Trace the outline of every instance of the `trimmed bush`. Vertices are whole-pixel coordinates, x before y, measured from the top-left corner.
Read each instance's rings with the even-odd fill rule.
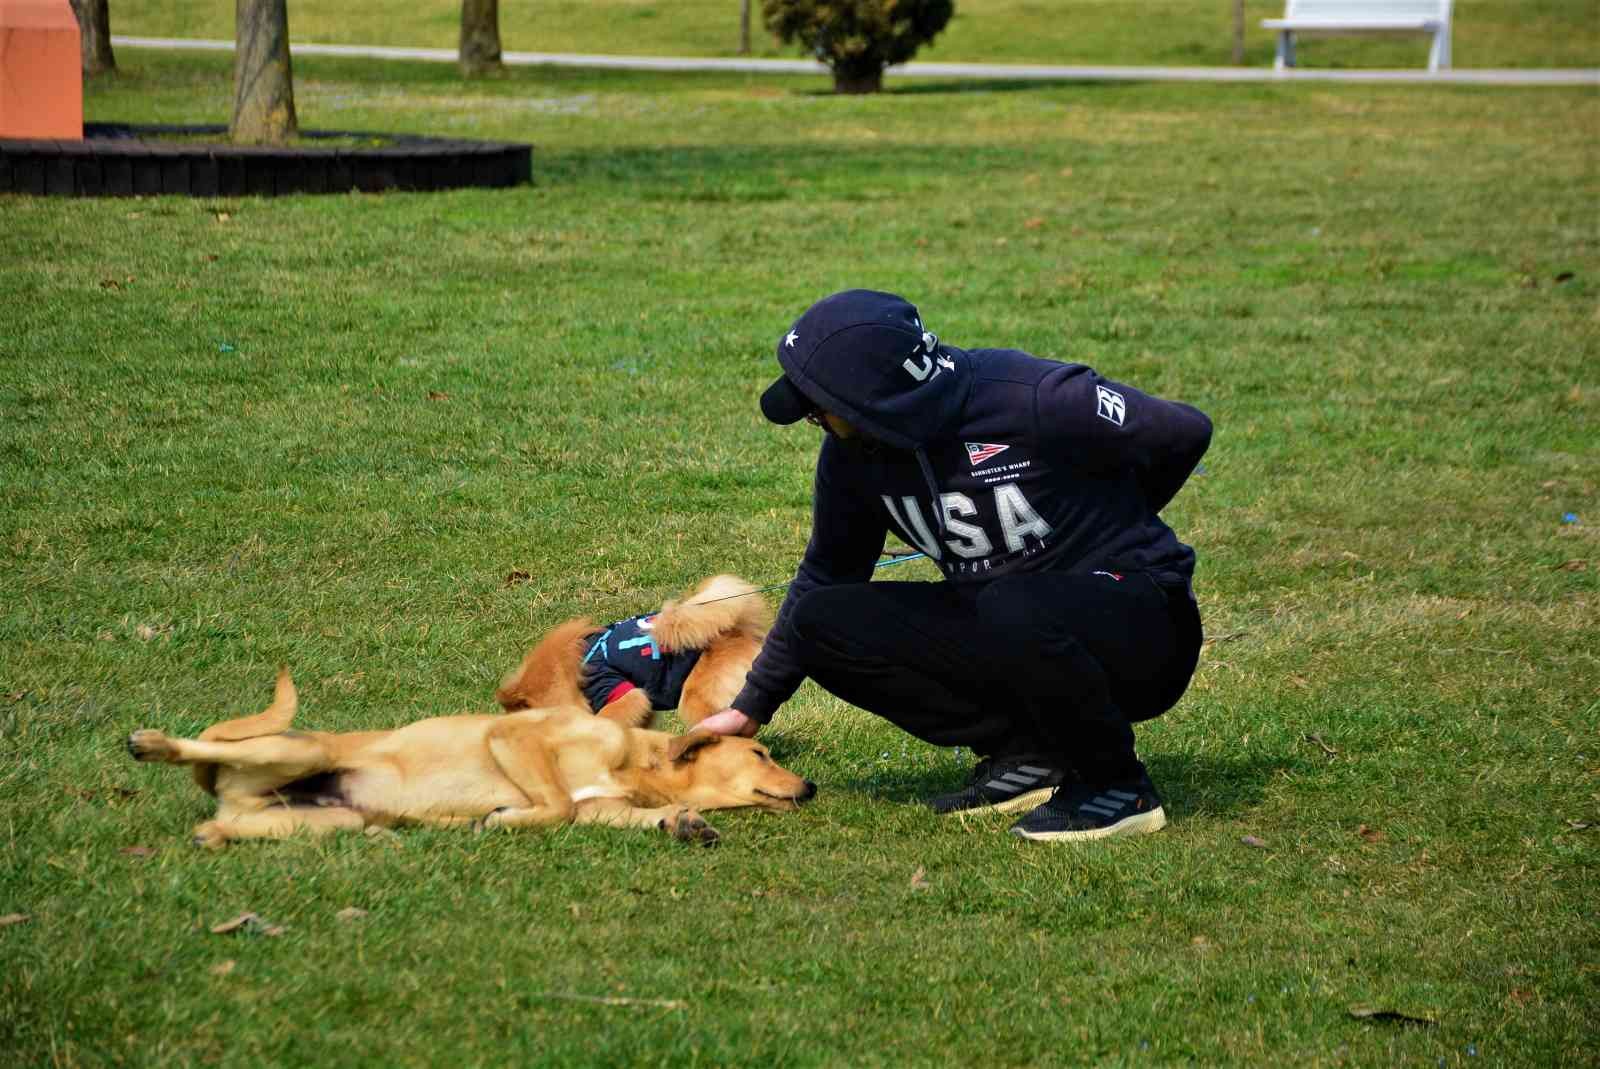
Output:
[[[881,91],[883,69],[910,60],[921,46],[930,42],[947,24],[953,13],[953,0],[763,0],[762,9],[766,27],[784,43],[797,43],[832,69],[836,93],[868,93]]]

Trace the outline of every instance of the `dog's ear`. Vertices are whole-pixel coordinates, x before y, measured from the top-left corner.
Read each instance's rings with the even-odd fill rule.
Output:
[[[722,735],[706,731],[692,731],[692,732],[672,738],[668,744],[666,755],[668,760],[674,764],[693,761],[702,748],[722,742]]]

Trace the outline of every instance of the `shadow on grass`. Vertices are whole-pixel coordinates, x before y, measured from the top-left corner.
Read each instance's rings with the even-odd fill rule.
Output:
[[[1145,83],[1133,80],[1108,81],[1076,78],[998,79],[964,79],[944,81],[922,81],[909,85],[892,85],[884,90],[885,95],[898,96],[951,95],[970,93],[1025,92],[1050,89],[1073,88],[1092,90],[1119,90],[1137,87]],[[831,96],[832,92],[808,92],[802,94],[812,96]]]
[[[1223,757],[1178,754],[1149,757],[1146,765],[1162,796],[1170,818],[1199,812],[1218,815],[1248,810],[1262,803],[1267,782],[1284,770],[1305,771],[1312,767],[1292,755],[1259,755]],[[945,768],[878,768],[865,775],[856,772],[824,785],[831,790],[855,792],[896,803],[911,803],[959,788],[965,781],[968,766],[952,764]],[[778,744],[771,748],[780,761],[785,758]]]

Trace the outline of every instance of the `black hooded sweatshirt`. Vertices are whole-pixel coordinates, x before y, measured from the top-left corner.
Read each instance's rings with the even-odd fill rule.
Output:
[[[1110,381],[1084,365],[1065,364],[1009,349],[956,349],[925,330],[915,307],[890,294],[856,290],[836,294],[812,306],[777,344],[785,377],[814,404],[851,422],[881,448],[825,437],[816,469],[811,538],[775,623],[733,706],[755,721],[766,723],[805,679],[793,656],[788,620],[794,602],[819,586],[868,581],[890,531],[928,555],[951,582],[977,583],[1026,572],[1147,572],[1164,585],[1186,585],[1193,575],[1195,555],[1158,516],[1195,468],[1209,445],[1212,424],[1201,411]]]

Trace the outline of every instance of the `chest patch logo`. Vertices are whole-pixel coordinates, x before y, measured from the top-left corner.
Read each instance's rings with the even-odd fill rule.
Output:
[[[1009,444],[977,443],[968,442],[964,444],[969,457],[971,466],[975,467],[1009,448]]]
[[[1125,416],[1125,399],[1121,394],[1102,386],[1096,386],[1097,404],[1097,415],[1119,426],[1123,425]]]

